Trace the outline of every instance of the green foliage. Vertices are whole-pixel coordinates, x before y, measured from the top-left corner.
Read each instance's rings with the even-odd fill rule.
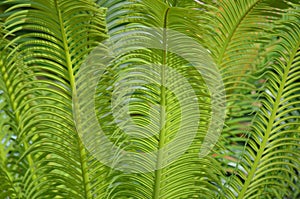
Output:
[[[299,1],[273,0],[217,0],[213,1],[171,0],[108,0],[5,0],[0,2],[0,143],[0,199],[19,198],[29,199],[40,198],[117,198],[162,198],[166,199],[189,198],[262,198],[287,198],[296,199],[300,197],[300,44],[300,5]],[[124,46],[124,54],[118,57],[107,68],[97,87],[95,101],[97,118],[107,136],[124,150],[139,152],[147,152],[163,148],[175,137],[181,121],[180,104],[173,92],[156,85],[148,85],[135,91],[130,102],[129,116],[135,124],[146,127],[155,120],[155,125],[149,127],[150,138],[142,139],[127,135],[115,123],[111,102],[115,80],[131,81],[131,86],[139,85],[145,78],[156,79],[152,73],[141,67],[142,75],[136,76],[134,65],[166,64],[187,79],[195,92],[201,114],[198,123],[193,124],[197,130],[196,134],[185,153],[165,167],[143,173],[133,173],[116,170],[102,163],[87,149],[82,141],[73,110],[78,88],[78,72],[88,55],[106,38],[124,38],[130,33],[144,27],[165,28],[185,34],[206,48],[219,69],[226,92],[226,115],[224,127],[216,146],[204,157],[198,157],[210,124],[219,121],[211,121],[213,113],[212,97],[206,82],[188,61],[167,50],[147,49],[132,52]],[[167,40],[176,40],[176,48],[188,54],[194,52],[189,44],[182,42],[180,37],[168,38],[166,34],[162,34],[162,44]],[[114,161],[116,165],[131,165],[130,159],[123,158],[122,154],[116,154]],[[151,112],[151,104],[163,105],[167,116],[164,122],[163,110]],[[159,164],[168,161],[172,154],[162,155],[158,154],[155,158]],[[140,42],[146,34],[155,38],[160,32],[140,32]],[[163,79],[166,71],[158,70],[157,78]],[[178,85],[178,91],[184,93],[184,85]],[[192,129],[185,129],[186,136],[190,135]],[[184,111],[193,113],[187,105]],[[182,142],[178,142],[175,146],[180,149]],[[191,121],[198,115],[190,114]],[[211,58],[204,58],[204,63]]]

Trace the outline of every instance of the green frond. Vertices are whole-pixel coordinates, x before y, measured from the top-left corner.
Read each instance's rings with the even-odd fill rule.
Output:
[[[260,197],[265,198],[269,197],[274,198],[279,198],[288,197],[292,191],[296,189],[294,181],[299,182],[299,176],[297,173],[299,168],[300,158],[298,151],[300,146],[299,128],[299,99],[300,95],[299,82],[299,76],[300,66],[299,62],[300,50],[300,27],[298,21],[289,21],[287,25],[284,23],[278,27],[278,32],[279,42],[274,49],[272,59],[269,64],[265,69],[267,82],[264,87],[264,94],[258,99],[262,105],[255,117],[250,135],[245,150],[243,157],[239,164],[244,169],[237,169],[237,173],[230,185],[233,189],[230,195],[230,198],[237,196],[239,198],[256,198]]]
[[[13,47],[6,56],[1,69],[8,92],[16,118],[17,143],[24,148],[19,161],[28,160],[28,168],[22,179],[23,198],[39,198],[43,197],[56,198],[91,198],[93,191],[90,187],[95,176],[90,175],[88,170],[89,156],[84,148],[78,135],[73,121],[72,108],[72,93],[76,91],[74,86],[75,74],[83,60],[94,47],[105,38],[106,29],[104,20],[105,10],[98,7],[93,2],[85,1],[62,1],[56,0],[50,1],[38,0],[16,1],[4,1],[10,6],[6,11],[9,16],[5,19],[4,27],[7,31],[6,37],[11,40],[7,47]]]
[[[160,28],[165,28],[184,33],[190,29],[194,31],[196,24],[188,23],[188,18],[180,18],[181,14],[192,13],[188,9],[173,7],[155,0],[156,1],[142,1],[134,3],[114,1],[106,3],[112,8],[108,8],[108,17],[112,11],[114,16],[119,22],[119,27],[126,27],[118,32],[117,27],[109,26],[113,43],[121,43],[122,48],[108,63],[104,62],[108,67],[104,70],[102,65],[95,65],[88,77],[92,77],[92,74],[102,75],[96,94],[96,104],[98,116],[98,121],[90,119],[82,124],[81,130],[88,141],[90,151],[97,151],[97,146],[104,146],[103,151],[98,153],[99,157],[109,165],[113,165],[121,171],[111,171],[110,184],[106,197],[111,198],[194,198],[213,197],[219,194],[218,189],[221,185],[219,176],[224,174],[215,159],[209,155],[203,158],[199,158],[200,149],[209,127],[209,122],[211,115],[211,102],[208,89],[204,79],[198,71],[184,59],[175,54],[175,52],[187,58],[204,53],[195,48],[192,43],[180,42],[186,39]],[[89,107],[93,107],[93,84],[86,82],[86,77],[80,75],[78,79],[78,111],[83,112],[87,115],[93,115]],[[197,120],[197,112],[192,104],[181,104],[183,99],[188,102],[193,95],[189,94],[189,90],[179,77],[171,69],[175,70],[192,86],[198,101],[197,105],[201,112],[200,124]],[[192,60],[201,66],[209,74],[213,68],[206,69],[204,63],[210,63],[209,54],[206,50],[206,57],[197,57]],[[119,149],[115,151],[110,151],[110,146],[106,147],[105,139],[101,139],[105,134]],[[99,134],[96,141],[94,135],[99,122],[104,135]],[[100,48],[95,54],[103,54],[99,60],[105,59],[105,48]],[[177,154],[185,145],[190,145],[183,154]],[[157,41],[162,41],[161,50],[154,47]],[[125,150],[133,152],[127,156],[122,154]],[[168,88],[159,84],[166,81]],[[144,45],[151,49],[138,49]],[[185,118],[189,118],[189,123],[183,123]],[[78,120],[84,120],[85,116],[81,115]],[[191,144],[186,143],[194,137]],[[171,160],[178,155],[177,161]],[[120,49],[118,45],[112,49]],[[213,78],[208,81],[217,82]],[[112,104],[114,98],[117,104]],[[163,153],[162,149],[170,151]],[[108,18],[109,22],[115,20]],[[162,169],[159,165],[165,165]],[[152,172],[152,168],[158,169]],[[154,30],[145,27],[155,28]],[[127,96],[131,96],[130,101]],[[129,106],[129,111],[125,108]],[[181,130],[184,134],[180,135]]]
[[[12,171],[7,171],[8,168],[7,163],[8,158],[7,157],[9,154],[13,152],[13,148],[12,139],[13,134],[9,128],[7,124],[9,120],[8,116],[6,115],[4,111],[6,106],[7,106],[6,102],[3,96],[3,88],[4,87],[0,86],[0,117],[0,133],[1,131],[0,138],[1,142],[0,149],[0,180],[1,184],[0,189],[0,197],[3,198],[10,196],[16,197],[16,192],[13,180],[11,179],[10,175],[12,175]],[[3,83],[1,81],[0,85]]]
[[[242,152],[252,126],[252,122],[256,111],[260,108],[261,104],[257,99],[265,80],[261,78],[261,74],[264,67],[263,58],[267,56],[270,50],[268,44],[274,41],[274,29],[276,21],[281,19],[284,13],[291,5],[283,1],[276,2],[268,0],[238,1],[225,0],[220,2],[212,8],[207,16],[208,24],[211,24],[210,31],[207,31],[207,35],[202,36],[206,46],[211,51],[217,65],[220,69],[226,91],[227,103],[227,118],[225,122],[225,128],[222,134],[221,146],[223,146],[218,153],[220,160],[224,161],[224,165],[229,175],[231,175]]]

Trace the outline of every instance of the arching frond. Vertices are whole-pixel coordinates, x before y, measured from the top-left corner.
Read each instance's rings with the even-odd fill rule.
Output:
[[[239,1],[223,0],[213,7],[209,6],[211,11],[207,14],[208,22],[211,32],[207,31],[207,35],[202,36],[206,46],[211,52],[221,72],[226,90],[227,102],[227,118],[225,122],[226,126],[222,134],[222,144],[223,148],[216,154],[224,164],[228,166],[227,172],[230,176],[236,166],[252,126],[252,121],[256,111],[260,108],[261,104],[256,100],[259,96],[260,90],[263,85],[265,80],[261,77],[261,72],[264,67],[264,61],[270,50],[269,43],[274,42],[274,29],[276,21],[281,19],[283,15],[290,6],[287,2],[283,1],[258,0],[244,1]]]
[[[110,139],[115,141],[118,146],[124,146],[123,150],[145,153],[145,160],[140,163],[142,167],[150,168],[154,158],[157,165],[163,165],[176,155],[176,149],[181,149],[186,143],[172,140],[180,130],[180,125],[187,125],[183,131],[186,137],[193,136],[196,127],[196,136],[186,152],[175,161],[162,168],[145,173],[123,173],[113,173],[111,185],[107,198],[126,198],[130,196],[137,198],[194,198],[213,197],[220,194],[218,189],[221,185],[219,176],[223,172],[211,155],[204,158],[199,158],[201,145],[208,130],[211,114],[211,101],[208,88],[199,72],[183,58],[195,56],[195,60],[200,59],[204,70],[213,70],[213,68],[208,69],[204,66],[211,67],[210,63],[209,52],[205,51],[207,56],[203,58],[202,52],[190,43],[183,42],[186,38],[170,33],[170,29],[179,33],[189,35],[188,31],[194,31],[197,26],[194,21],[189,21],[189,17],[194,12],[182,7],[172,7],[166,3],[155,1],[123,2],[117,1],[105,2],[108,7],[108,25],[111,21],[112,26],[108,26],[113,39],[116,38],[116,43],[124,42],[122,46],[121,54],[117,54],[107,73],[101,72],[106,75],[100,81],[97,100],[102,102],[96,106],[100,112],[99,121],[103,130]],[[188,82],[192,86],[198,101],[197,108],[190,104],[183,108],[180,99],[184,98],[188,101],[191,96],[187,95],[186,85],[175,76],[171,77],[167,69],[162,68],[169,67],[178,71]],[[116,167],[129,164],[129,169],[133,157],[107,153],[108,157],[114,157]],[[168,146],[168,142],[174,144],[174,149],[168,154],[159,154],[148,156],[148,152],[157,151]],[[121,90],[114,91],[116,85],[127,82],[123,89],[127,88],[118,100],[116,105],[111,105],[114,94],[122,91],[122,86],[116,87]],[[126,136],[126,131],[131,120],[142,129]],[[198,117],[192,109],[199,108],[201,113],[199,128],[197,122],[191,120]],[[150,48],[145,50],[139,49],[131,50],[133,43],[136,48],[145,45]],[[165,88],[159,84],[164,81],[170,81],[168,86],[173,89]],[[191,121],[191,124],[180,124],[188,116]],[[114,115],[113,108],[118,109],[122,109]],[[96,125],[85,131],[92,132]],[[90,90],[89,88],[82,96],[87,96]],[[125,106],[130,106],[129,113],[126,112]],[[132,95],[132,99],[128,101],[126,96]],[[156,49],[160,40],[161,49]],[[87,85],[82,83],[82,92]],[[150,137],[142,139],[137,135]],[[90,150],[95,150],[94,143]],[[163,121],[165,112],[167,120]],[[153,106],[161,107],[153,110]],[[219,82],[212,78],[210,81]],[[84,109],[85,102],[81,105]],[[172,50],[180,54],[176,55]],[[183,136],[180,140],[186,140]],[[182,96],[177,94],[182,92]],[[116,119],[116,115],[121,115]]]
[[[258,99],[262,105],[254,120],[251,134],[246,146],[243,158],[239,164],[240,168],[237,169],[237,173],[230,185],[233,189],[229,198],[233,198],[236,192],[238,198],[255,198],[259,197],[268,198],[282,198],[287,197],[291,194],[291,190],[296,190],[294,182],[299,182],[299,176],[297,173],[299,168],[300,158],[298,151],[300,146],[299,127],[299,92],[299,74],[300,68],[299,61],[300,37],[299,14],[295,21],[291,20],[287,23],[283,23],[280,27],[278,33],[279,41],[273,51],[272,58],[265,69],[265,75],[267,82],[265,85],[263,95]]]
[[[94,170],[88,170],[88,165],[91,161],[81,142],[74,125],[72,111],[72,92],[74,92],[74,77],[85,56],[105,37],[104,9],[99,8],[91,1],[28,0],[24,1],[11,0],[2,2],[8,6],[4,26],[7,32],[5,37],[11,41],[6,46],[11,49],[6,55],[1,66],[1,72],[10,102],[13,115],[12,119],[15,123],[14,130],[18,145],[23,148],[18,161],[28,162],[28,167],[24,168],[26,173],[20,178],[22,186],[22,198],[91,198],[93,194],[93,184],[96,178],[91,174]]]

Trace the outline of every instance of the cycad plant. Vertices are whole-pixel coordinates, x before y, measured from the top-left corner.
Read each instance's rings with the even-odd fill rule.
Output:
[[[300,3],[295,0],[163,0],[99,0],[1,0],[0,5],[1,41],[0,70],[0,199],[21,198],[33,199],[60,198],[138,199],[221,198],[236,198],[240,199],[261,198],[295,199],[300,198],[300,40]]]

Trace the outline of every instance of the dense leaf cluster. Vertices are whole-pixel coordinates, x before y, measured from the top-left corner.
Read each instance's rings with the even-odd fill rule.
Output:
[[[0,199],[20,198],[33,199],[60,198],[81,199],[102,198],[117,199],[127,198],[144,199],[214,198],[263,199],[284,198],[296,199],[300,197],[300,12],[300,1],[291,0],[127,0],[1,0],[0,8]],[[121,172],[100,162],[85,146],[80,138],[73,109],[78,73],[88,54],[107,38],[123,38],[131,32],[144,27],[172,29],[186,35],[205,47],[218,68],[226,91],[226,115],[224,127],[216,146],[204,157],[199,157],[200,150],[214,114],[212,108],[212,97],[204,79],[188,61],[167,50],[146,49],[130,52],[124,44],[123,52],[128,52],[116,58],[107,68],[97,87],[95,98],[97,118],[109,140],[127,151],[146,152],[163,148],[175,137],[181,122],[180,102],[172,90],[156,85],[139,85],[144,79],[165,78],[165,70],[158,70],[155,77],[142,68],[138,76],[133,66],[157,64],[168,65],[186,78],[195,92],[201,114],[194,139],[185,153],[165,167],[151,172],[139,173]],[[143,139],[126,134],[115,122],[111,98],[114,93],[113,86],[116,80],[129,81],[139,86],[131,96],[129,116],[136,125],[146,127],[153,136]],[[177,48],[188,54],[191,50],[189,45],[180,41],[181,37],[169,38],[162,33],[162,45],[169,39],[178,42]],[[114,164],[132,164],[121,154],[115,154]],[[171,154],[157,154],[158,165],[168,160]],[[145,32],[141,36],[157,37],[160,33]],[[163,105],[164,110],[151,109],[151,104]],[[180,92],[184,93],[184,87],[177,85]],[[185,129],[188,137],[191,130]],[[146,133],[140,129],[137,134]],[[174,146],[181,148],[181,142]]]

